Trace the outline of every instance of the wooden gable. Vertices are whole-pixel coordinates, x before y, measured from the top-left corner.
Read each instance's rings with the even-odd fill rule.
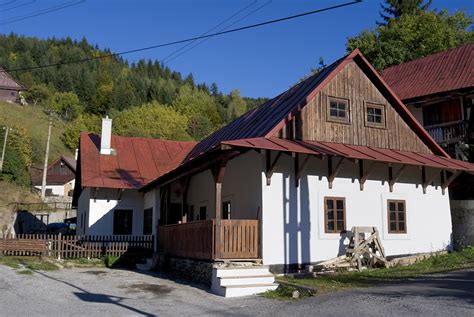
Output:
[[[332,142],[354,145],[368,146],[421,153],[433,153],[417,133],[413,130],[356,62],[352,60],[345,65],[303,108],[279,131],[278,136],[282,138]],[[330,99],[343,100],[348,101],[348,122],[339,122],[331,120],[328,109]],[[375,126],[367,121],[367,106],[382,108],[384,115],[384,121],[382,126]]]

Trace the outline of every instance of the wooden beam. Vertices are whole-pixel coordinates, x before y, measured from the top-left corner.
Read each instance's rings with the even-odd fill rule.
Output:
[[[445,190],[452,182],[456,178],[461,174],[461,171],[455,171],[450,175],[452,176],[448,177],[442,185],[442,190],[444,195]]]
[[[216,165],[215,174],[215,214],[216,226],[215,243],[216,257],[219,258],[221,257],[221,229],[222,207],[222,182],[224,177],[227,160],[223,159]]]
[[[393,167],[389,166],[389,188],[390,192],[393,192],[393,187],[394,185],[398,180],[401,176],[405,169],[406,169],[407,165],[402,165],[395,175],[393,175]]]
[[[271,178],[272,176],[277,163],[281,156],[282,152],[279,151],[273,161],[271,159],[271,151],[269,150],[267,150],[266,156],[267,168],[266,173],[267,185],[268,187],[271,183]]]
[[[301,164],[300,165],[298,160],[298,166],[295,161],[295,167],[296,183],[297,188],[299,185],[299,181],[302,175],[303,171],[309,160],[311,156],[311,155],[308,154],[305,158]]]
[[[359,177],[360,189],[361,191],[364,190],[364,185],[366,181],[370,175],[373,171],[377,162],[372,162],[369,166],[364,172],[364,169],[363,160],[360,160],[359,163]]]
[[[426,172],[425,170],[423,179],[424,178],[422,186],[423,190],[423,194],[426,194],[426,190],[429,185],[431,184],[438,175],[438,172],[434,172],[431,176],[427,178],[426,176]]]
[[[337,164],[333,170],[332,162],[332,158],[330,155],[328,158],[328,183],[329,189],[332,189],[333,183],[334,180],[341,169],[344,161],[345,161],[345,158],[343,156]]]

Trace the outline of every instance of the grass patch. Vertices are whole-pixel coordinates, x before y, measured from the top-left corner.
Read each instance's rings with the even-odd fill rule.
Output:
[[[27,129],[28,133],[32,140],[33,148],[33,162],[38,163],[42,163],[43,161],[48,129],[48,115],[44,112],[44,108],[38,105],[34,107],[32,105],[26,106],[4,102],[0,102],[0,109],[1,117],[7,122],[12,125],[17,123],[22,125]],[[62,155],[68,155],[72,157],[72,152],[65,146],[60,138],[67,125],[59,119],[55,118],[53,121],[52,131],[50,145],[50,162]]]
[[[425,274],[439,273],[466,268],[474,267],[474,248],[470,247],[461,251],[440,255],[433,256],[427,259],[421,260],[409,266],[398,266],[390,268],[376,269],[372,269],[360,272],[343,272],[333,275],[297,279],[288,277],[280,277],[276,279],[296,284],[312,287],[317,289],[319,294],[342,290],[357,287],[364,287],[369,286],[383,282],[394,281],[410,278],[418,277]]]
[[[23,267],[31,270],[50,271],[59,269],[59,267],[52,262],[44,259],[40,260],[39,258],[35,257],[31,257],[9,256],[0,257],[0,264],[8,266],[15,269],[19,269]]]
[[[295,288],[291,287],[284,286],[280,286],[275,290],[270,290],[265,292],[260,295],[268,299],[289,300],[295,300],[300,299],[306,297],[313,296],[314,294],[308,291],[300,290],[298,290],[300,296],[297,299],[293,298],[293,295],[296,290]]]
[[[63,264],[65,268],[78,267],[105,267],[105,263],[104,259],[100,258],[101,259],[93,258],[90,259],[86,258],[79,258],[75,259],[68,259],[64,260]]]
[[[16,272],[19,274],[24,275],[31,275],[34,273],[30,270],[26,269],[22,270]]]

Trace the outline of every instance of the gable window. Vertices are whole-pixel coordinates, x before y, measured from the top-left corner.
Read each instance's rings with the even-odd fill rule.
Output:
[[[132,233],[132,228],[133,210],[125,210],[115,209],[114,211],[113,228],[113,234],[116,235],[131,235]]]
[[[340,98],[330,97],[328,99],[328,114],[327,112],[328,121],[340,122],[345,123],[349,123],[349,100]]]
[[[379,105],[368,103],[366,103],[366,124],[367,126],[380,127],[385,127],[385,108],[383,105]]]
[[[388,233],[407,233],[406,226],[406,204],[404,200],[388,200]]]
[[[143,227],[143,235],[151,235],[152,233],[153,214],[153,208],[148,208],[144,210]]]
[[[325,205],[325,233],[339,233],[345,230],[345,198],[341,197],[325,197],[324,201]]]

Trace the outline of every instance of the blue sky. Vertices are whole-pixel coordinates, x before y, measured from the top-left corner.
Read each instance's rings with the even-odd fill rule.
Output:
[[[32,1],[28,0],[0,0],[0,33],[14,33],[45,38],[54,36],[58,38],[69,36],[78,39],[85,37],[92,43],[116,52],[197,36],[249,5],[247,10],[220,27],[225,26],[255,10],[261,8],[232,27],[236,27],[344,3],[344,0],[321,0],[317,1],[287,0],[175,0],[158,1],[146,0],[88,0],[83,3],[59,11],[13,23],[1,24],[8,19],[72,1],[37,0],[32,3],[13,10],[7,9]],[[355,35],[361,30],[373,27],[379,18],[380,0],[366,0],[359,4],[260,28],[212,38],[167,64],[173,69],[185,74],[192,72],[196,82],[216,83],[225,93],[235,88],[240,89],[242,95],[256,97],[271,97],[286,89],[314,67],[322,55],[327,64],[344,55],[346,38]],[[470,14],[474,11],[474,0],[434,0],[432,7],[452,11],[465,8]],[[175,46],[131,54],[124,57],[131,61],[142,58],[161,60],[181,46]]]

